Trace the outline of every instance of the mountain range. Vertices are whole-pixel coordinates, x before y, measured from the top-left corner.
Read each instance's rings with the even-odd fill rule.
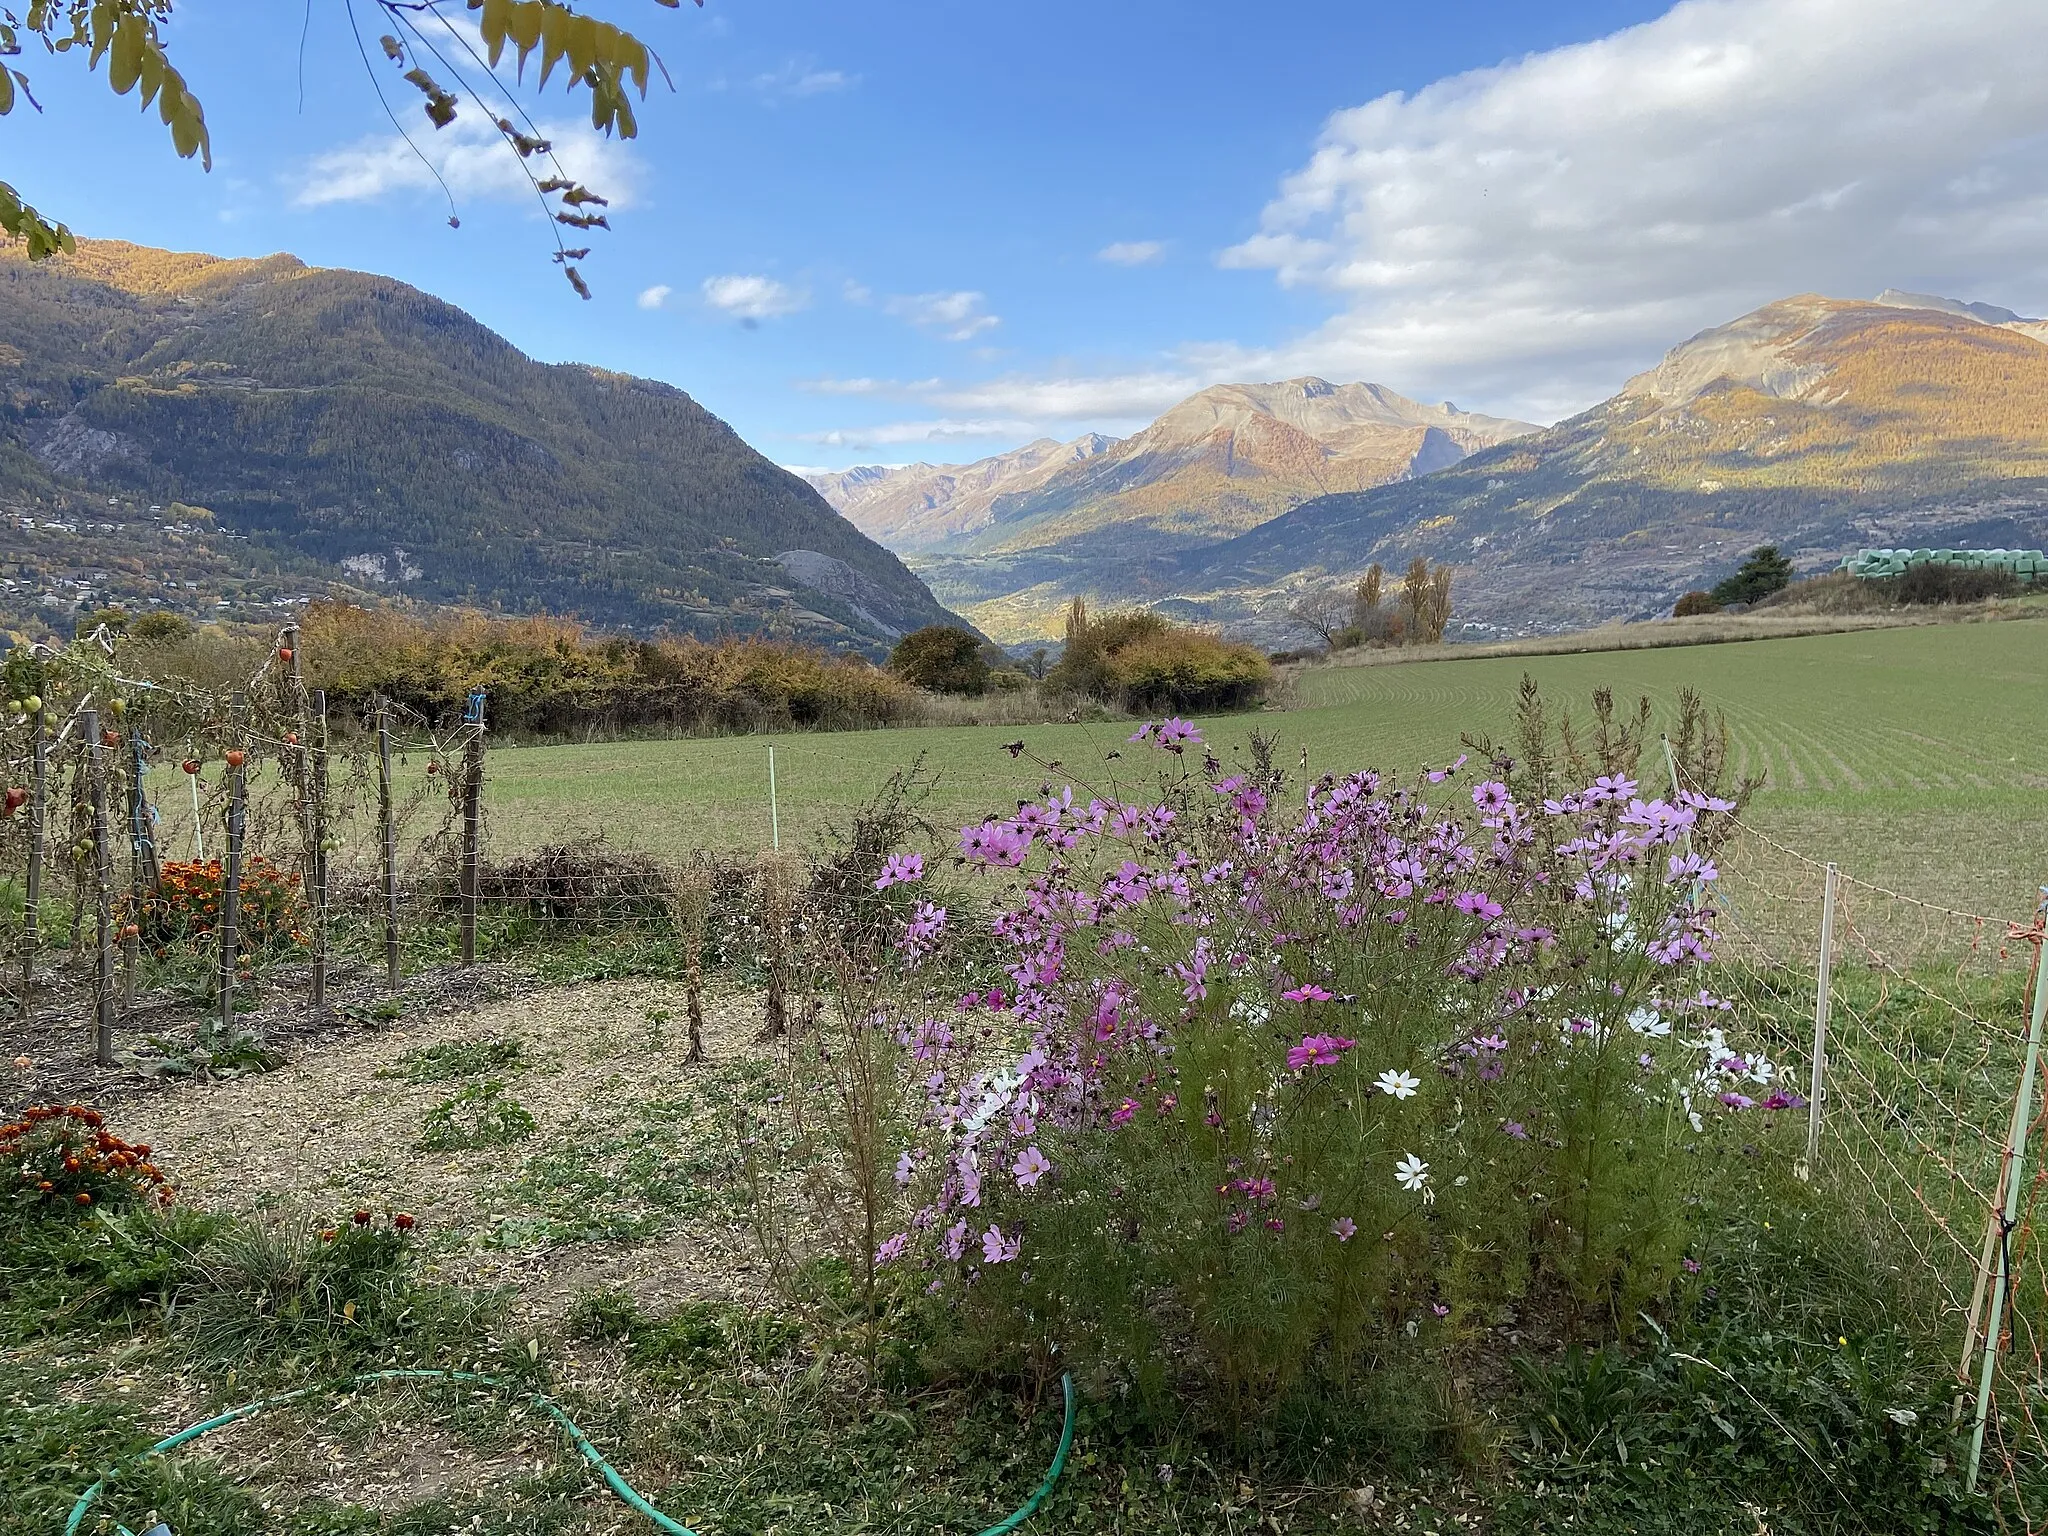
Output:
[[[1666,613],[1676,597],[1729,571],[1749,548],[1772,542],[1809,574],[1864,546],[2036,547],[2048,541],[2048,326],[1999,310],[1890,292],[1868,303],[1804,295],[1782,300],[1691,338],[1592,410],[1408,484],[1315,499],[1240,537],[1153,572],[1213,619],[1277,634],[1285,598],[1316,584],[1347,581],[1374,560],[1396,570],[1418,555],[1458,567],[1458,617],[1476,633],[1535,633]]]
[[[308,267],[288,255],[237,261],[85,240],[75,255],[35,264],[0,246],[0,624],[19,633],[65,632],[81,611],[110,604],[267,619],[321,592],[571,614],[614,631],[773,634],[878,656],[905,631],[962,614],[1009,643],[1049,638],[1069,597],[1148,606],[1279,645],[1303,639],[1286,610],[1303,593],[1420,556],[1456,567],[1453,635],[1529,634],[1659,613],[1769,541],[1812,572],[1865,545],[2048,544],[2048,323],[1993,305],[1890,290],[1869,301],[1797,295],[1696,335],[1591,409],[1547,428],[1412,400],[1380,386],[1305,378],[1202,389],[1132,436],[1042,440],[969,466],[870,467],[805,479],[772,464],[680,389],[580,365],[536,363],[457,308],[388,278]]]
[[[233,260],[82,240],[76,254],[30,265],[15,247],[0,250],[0,619],[19,631],[67,630],[73,612],[114,601],[252,617],[316,592],[357,591],[508,610],[565,612],[612,629],[784,635],[876,655],[907,629],[954,618],[898,559],[835,513],[810,485],[767,460],[685,393],[665,384],[574,364],[539,364],[457,308],[390,278],[309,267],[289,256]]]
[[[1045,440],[973,465],[855,469],[839,475],[811,475],[811,482],[860,529],[908,557],[941,596],[1001,639],[1016,640],[1054,633],[1058,615],[1074,589],[1099,590],[1097,570],[1161,559],[1227,540],[1316,497],[1410,479],[1457,462],[1473,451],[1537,431],[1535,425],[1419,403],[1380,386],[1307,377],[1272,383],[1225,384],[1199,391],[1126,440],[1088,435],[1065,445]]]
[[[1889,289],[1871,302],[1796,295],[1694,336],[1596,407],[1548,428],[1419,405],[1378,386],[1306,380],[1205,389],[1132,438],[1095,447],[1031,481],[991,488],[940,531],[929,524],[909,539],[848,487],[822,487],[852,521],[899,549],[941,597],[1007,642],[1048,636],[1066,596],[1146,605],[1280,644],[1304,638],[1285,611],[1307,589],[1348,583],[1374,561],[1397,571],[1418,555],[1457,568],[1454,633],[1472,636],[1550,632],[1663,613],[1684,590],[1712,584],[1756,544],[1774,542],[1809,572],[1869,544],[2039,545],[2048,541],[2048,324],[1999,307]],[[983,466],[873,472],[901,503],[942,475],[955,484],[979,484]]]

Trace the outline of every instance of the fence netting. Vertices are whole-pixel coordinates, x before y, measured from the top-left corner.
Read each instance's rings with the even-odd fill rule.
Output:
[[[2034,1243],[2037,1200],[2048,1175],[2038,1164],[2040,1081],[2026,1083],[2029,1027],[2041,939],[2040,914],[2000,917],[1929,903],[1817,860],[1745,822],[1724,850],[1714,900],[1720,920],[1722,985],[1742,1016],[1813,1103],[1802,1171],[1824,1204],[1883,1256],[1901,1302],[1935,1328],[1954,1370],[1956,1413],[1973,1429],[1986,1349],[1994,1351],[1978,1481],[1996,1496],[2009,1529],[2039,1531],[2038,1477],[2048,1458],[2043,1348],[2048,1330],[2048,1265]]]

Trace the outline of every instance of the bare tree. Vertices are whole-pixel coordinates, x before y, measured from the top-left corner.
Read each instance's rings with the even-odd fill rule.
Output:
[[[1288,610],[1289,617],[1316,635],[1327,650],[1336,648],[1339,635],[1349,624],[1352,614],[1352,600],[1340,588],[1320,588],[1305,592],[1292,603]]]

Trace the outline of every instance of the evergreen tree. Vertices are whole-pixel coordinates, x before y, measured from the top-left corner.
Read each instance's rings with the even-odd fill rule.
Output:
[[[1789,585],[1793,574],[1792,561],[1781,555],[1775,545],[1765,545],[1752,552],[1737,571],[1714,587],[1710,595],[1718,604],[1753,603]]]

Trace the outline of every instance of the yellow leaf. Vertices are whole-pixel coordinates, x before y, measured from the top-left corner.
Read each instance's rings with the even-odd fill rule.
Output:
[[[523,0],[523,3],[512,3],[509,25],[512,38],[518,47],[518,71],[523,80],[523,66],[529,54],[539,43],[543,28],[543,6],[540,0]]]
[[[567,48],[567,33],[575,18],[560,6],[548,0],[539,0],[541,7],[541,45],[542,61],[539,87],[543,89],[555,63],[562,58]]]
[[[109,83],[117,94],[126,94],[135,84],[141,72],[143,51],[143,40],[140,24],[130,19],[124,19],[115,31],[109,62]]]
[[[613,54],[614,60],[622,74],[629,73],[643,98],[646,94],[649,57],[646,47],[636,38],[620,32]]]
[[[15,88],[13,78],[7,70],[0,68],[0,115],[5,115],[12,110],[15,98]]]
[[[140,73],[141,91],[141,106],[146,109],[157,96],[163,80],[166,62],[160,49],[152,47],[145,49]]]
[[[592,17],[585,15],[571,16],[566,29],[566,45],[572,73],[579,78],[585,75],[597,61],[600,42],[599,23]]]
[[[488,49],[488,61],[494,69],[499,61],[506,41],[512,30],[513,5],[510,0],[481,0],[480,33]]]
[[[353,1321],[356,1313],[356,1303],[352,1300],[345,1303],[341,1313],[346,1320]]]

